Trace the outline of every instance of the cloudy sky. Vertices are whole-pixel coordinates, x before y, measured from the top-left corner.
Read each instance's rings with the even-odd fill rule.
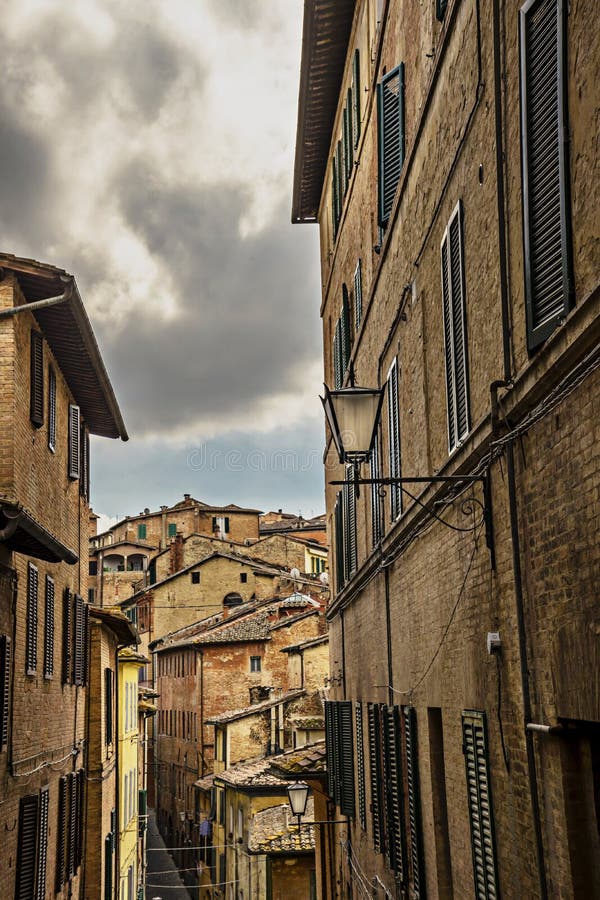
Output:
[[[0,128],[2,187],[0,194],[1,250],[59,265],[74,274],[91,318],[131,436],[130,442],[93,441],[93,507],[109,517],[177,501],[185,491],[213,503],[229,502],[315,514],[323,510],[322,423],[317,394],[322,381],[317,228],[290,224],[303,0],[4,0]]]

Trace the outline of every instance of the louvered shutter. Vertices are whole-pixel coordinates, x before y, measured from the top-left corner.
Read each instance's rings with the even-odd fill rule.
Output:
[[[353,120],[353,97],[352,88],[350,87],[347,92],[347,103],[346,107],[347,113],[347,134],[348,156],[348,181],[351,179],[354,162]]]
[[[328,794],[333,799],[335,790],[334,785],[335,781],[334,762],[335,758],[333,744],[334,739],[333,728],[333,718],[332,713],[334,704],[330,701],[326,701],[324,705],[325,709],[325,726],[326,748],[326,756],[328,787]]]
[[[344,520],[344,505],[342,492],[338,492],[334,512],[335,544],[336,555],[335,556],[336,580],[337,592],[341,591],[345,583],[345,574],[346,570],[345,555]]]
[[[81,495],[86,499],[88,498],[89,470],[88,472],[89,462],[88,458],[89,448],[89,440],[85,425],[81,421],[80,430],[80,452],[81,456],[80,473],[80,483],[79,487]]]
[[[334,381],[334,386],[336,390],[340,389],[342,384],[341,364],[340,363],[341,358],[340,349],[340,334],[341,324],[339,318],[335,325],[333,344],[333,359]]]
[[[113,671],[109,668],[105,668],[105,742],[107,745],[113,743]]]
[[[401,739],[400,712],[398,706],[383,709],[385,727],[384,728],[386,771],[387,809],[388,823],[388,863],[402,881],[406,878],[405,842],[403,806],[404,802]]]
[[[359,328],[362,320],[362,271],[361,260],[358,259],[354,274],[354,302],[355,324],[356,331]]]
[[[464,245],[462,219],[462,204],[459,200],[443,237],[441,249],[442,283],[447,407],[448,419],[448,444],[450,452],[456,448],[468,434],[470,428],[465,286],[464,265]]]
[[[339,733],[340,789],[340,810],[343,815],[354,817],[355,811],[354,762],[352,701],[341,701],[338,705]]]
[[[84,681],[83,675],[84,667],[84,620],[83,599],[77,594],[74,601],[74,679],[74,683],[79,686],[83,685]]]
[[[377,97],[378,105],[379,199],[379,223],[382,227],[387,223],[394,201],[396,190],[404,160],[405,146],[404,103],[404,64],[400,64],[397,68],[386,75],[378,86]]]
[[[414,899],[425,897],[425,881],[423,865],[423,850],[419,775],[418,762],[416,712],[414,707],[403,707],[404,723],[406,779],[407,789],[408,811],[408,820],[410,836],[410,859]]]
[[[51,450],[55,452],[56,446],[56,375],[54,369],[50,366],[49,371],[48,392],[49,396],[48,411],[48,445]]]
[[[45,900],[46,890],[46,877],[48,845],[48,823],[49,801],[49,788],[45,787],[41,789],[39,800],[38,831],[37,867],[36,876],[36,891],[35,896],[36,900]]]
[[[54,673],[54,639],[55,617],[55,586],[54,581],[50,576],[46,576],[45,583],[45,608],[44,631],[44,678],[51,678]]]
[[[10,687],[10,679],[12,656],[11,652],[12,648],[11,643],[11,639],[6,635],[0,635],[0,751],[4,750],[8,747],[9,729]]]
[[[85,783],[85,769],[79,769],[76,774],[76,790],[77,794],[76,801],[76,842],[75,865],[76,870],[80,867],[83,856],[84,836]]]
[[[399,418],[398,375],[397,361],[394,360],[389,370],[387,382],[388,428],[388,454],[390,478],[401,478],[401,450],[400,441]],[[402,493],[399,485],[390,485],[390,511],[392,522],[402,513]]]
[[[371,814],[374,848],[376,852],[383,852],[385,848],[383,836],[383,814],[381,792],[382,779],[379,712],[377,704],[368,703],[368,724],[371,798]]]
[[[345,179],[343,158],[342,149],[342,142],[339,140],[336,147],[336,161],[337,183],[338,209],[338,224],[341,219],[343,206],[343,202],[345,190]]]
[[[73,677],[73,598],[70,590],[66,587],[63,597],[63,683],[72,683]]]
[[[349,465],[345,467],[346,480],[350,483],[343,486],[344,513],[345,563],[345,580],[349,580],[354,574],[357,568],[357,531],[356,508],[356,500],[354,484],[355,472],[353,465]]]
[[[341,767],[340,762],[341,758],[340,735],[339,702],[335,701],[332,704],[332,744],[333,766],[334,777],[333,784],[333,799],[339,807],[341,803],[341,784],[340,771]]]
[[[76,866],[77,842],[77,781],[75,773],[68,774],[67,790],[69,814],[68,819],[67,850],[67,872],[68,878],[74,877]]]
[[[68,474],[70,479],[78,479],[80,476],[81,460],[80,435],[80,410],[78,406],[71,404],[69,407],[69,433],[68,462]]]
[[[39,796],[35,794],[21,798],[20,803],[16,879],[15,900],[36,900],[35,889],[36,885],[37,863],[38,816]]]
[[[62,776],[59,781],[58,821],[57,826],[56,855],[57,868],[56,875],[56,892],[60,893],[62,886],[66,880],[66,853],[68,826],[68,805],[67,798],[68,780],[66,776]]]
[[[561,0],[529,0],[520,9],[521,105],[522,156],[524,219],[524,252],[528,347],[533,350],[548,337],[572,305],[571,282],[570,211],[569,206],[567,140],[565,40],[566,3]]]
[[[337,235],[339,220],[339,205],[338,192],[337,169],[337,162],[335,156],[332,160],[332,171],[331,194],[332,223],[333,239],[335,241]]]
[[[380,494],[380,484],[372,483],[370,487],[371,505],[371,521],[372,543],[374,548],[380,542],[382,535],[382,502]],[[378,479],[380,476],[380,437],[378,432],[375,438],[370,460],[370,475],[371,479]]]
[[[343,193],[346,194],[348,187],[351,168],[350,167],[350,143],[351,141],[349,129],[348,112],[348,107],[345,105],[342,115],[342,149],[343,171]]]
[[[360,824],[363,829],[367,828],[366,815],[365,767],[364,744],[362,709],[362,704],[358,701],[355,705],[356,748],[357,776],[357,788],[359,819]]]
[[[30,419],[35,426],[39,427],[43,424],[44,414],[43,377],[43,339],[42,334],[32,329],[30,343]]]
[[[470,711],[462,715],[463,749],[465,760],[475,888],[475,897],[479,900],[493,900],[498,897],[498,891],[490,781],[488,759],[486,718],[484,712]]]
[[[84,686],[88,684],[89,668],[89,605],[82,600],[83,608],[83,680],[82,682]]]
[[[351,327],[351,322],[350,305],[347,287],[344,283],[342,290],[341,332],[342,364],[342,380],[350,361],[352,340]]]
[[[360,88],[360,60],[359,49],[355,49],[354,53],[353,62],[352,94],[353,100],[352,128],[353,136],[353,142],[355,149],[358,145],[361,126],[361,111]]]
[[[27,674],[35,674],[37,667],[37,640],[38,618],[38,583],[39,579],[38,570],[32,563],[28,563],[27,596],[26,637],[26,670]]]

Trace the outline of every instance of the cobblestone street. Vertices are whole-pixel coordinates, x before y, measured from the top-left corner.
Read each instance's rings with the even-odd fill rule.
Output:
[[[146,900],[194,900],[182,882],[172,858],[166,849],[164,842],[157,828],[154,810],[149,810],[148,819],[147,844],[147,852],[148,863],[146,885]]]

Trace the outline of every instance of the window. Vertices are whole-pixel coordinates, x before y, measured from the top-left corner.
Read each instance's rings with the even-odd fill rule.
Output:
[[[228,534],[230,530],[230,522],[229,517],[225,516],[214,516],[212,520],[212,529],[214,533],[219,532],[222,534]]]
[[[192,572],[191,575],[191,583],[194,584],[199,584],[200,582],[200,577],[201,573],[199,572]]]
[[[355,705],[356,748],[358,808],[360,825],[365,831],[367,826],[366,811],[365,768],[363,727],[362,710],[362,704],[358,701]]]
[[[37,667],[37,638],[38,616],[38,570],[32,563],[28,563],[27,592],[26,629],[26,673],[29,675],[35,675]]]
[[[336,582],[336,589],[339,593],[343,588],[345,583],[345,559],[343,502],[341,490],[337,495],[334,511],[335,560]]]
[[[342,815],[354,816],[355,812],[354,797],[354,767],[352,711],[352,703],[348,701],[326,701],[325,706],[325,723],[328,778],[328,792],[340,808]]]
[[[177,534],[177,524],[175,523],[168,523],[168,537],[175,537]]]
[[[46,576],[45,583],[45,607],[44,630],[44,677],[48,679],[52,678],[54,671],[54,638],[55,616],[55,588],[54,581],[50,576]]]
[[[80,494],[87,500],[89,496],[90,479],[89,464],[90,445],[89,434],[84,424],[81,422],[80,433],[80,452],[81,456],[80,475]]]
[[[388,457],[390,478],[401,478],[401,455],[399,413],[398,380],[398,371],[397,360],[394,360],[388,373],[387,384],[388,428]],[[390,485],[390,509],[392,522],[402,513],[402,493],[400,485]]]
[[[468,367],[464,262],[464,247],[462,217],[462,205],[459,200],[444,233],[441,245],[441,268],[447,408],[448,434],[448,444],[450,452],[456,448],[468,434],[470,426],[468,380]]]
[[[371,810],[371,823],[374,848],[376,852],[383,852],[384,848],[383,813],[383,783],[382,774],[380,708],[378,704],[368,703],[369,762],[370,776]]]
[[[33,330],[32,329],[30,343],[30,418],[32,423],[35,427],[39,427],[43,424],[44,418],[44,404],[43,389],[44,385],[43,374],[43,338],[41,333]]]
[[[404,63],[384,76],[377,89],[378,116],[379,224],[384,227],[389,218],[394,201],[397,187],[404,160],[405,146],[404,101]]]
[[[359,328],[362,320],[362,275],[361,260],[358,259],[354,274],[354,303],[355,325],[356,331]]]
[[[475,889],[475,897],[480,900],[497,897],[498,891],[490,782],[488,758],[486,719],[484,712],[474,711],[465,711],[462,716],[463,750],[465,760],[474,875]]]
[[[105,837],[104,844],[104,900],[113,900],[113,855],[114,835],[110,833]]]
[[[74,603],[74,659],[73,676],[74,684],[81,686],[85,685],[86,679],[87,632],[87,622],[88,608],[81,596],[75,594]]]
[[[10,638],[6,635],[0,635],[0,752],[5,750],[8,746],[9,726],[10,690],[11,654],[12,647]]]
[[[343,284],[342,295],[342,308],[335,327],[333,347],[334,382],[336,389],[340,389],[343,384],[345,374],[350,361],[351,351],[351,329],[350,308],[347,287]]]
[[[69,588],[64,590],[63,603],[63,683],[72,683],[73,674],[73,595]]]
[[[78,406],[71,404],[69,406],[69,429],[68,438],[69,442],[68,451],[68,477],[74,480],[80,477],[81,464],[80,431],[81,427],[80,416],[80,410]]]
[[[146,540],[147,534],[147,525],[142,523],[137,525],[137,536],[138,540]]]
[[[448,0],[436,0],[436,16],[437,20],[441,22],[444,18],[447,6]]]
[[[90,576],[96,576],[97,574],[97,560],[89,560],[88,572]]]
[[[361,122],[360,82],[360,58],[358,47],[354,52],[353,62],[352,89],[353,106],[352,113],[352,131],[354,148],[357,148],[360,136]]]
[[[250,672],[261,672],[261,656],[250,656]]]
[[[243,572],[241,573],[240,574],[240,582],[243,583],[247,583],[248,579],[248,577],[247,573]]]
[[[94,604],[95,598],[95,589],[93,588],[88,588],[88,603],[90,604]]]
[[[520,9],[521,126],[524,221],[524,255],[528,346],[531,351],[544,342],[572,306],[572,283],[568,186],[569,182],[567,144],[565,137],[568,132],[566,88],[568,81],[565,69],[565,40],[567,4],[564,0],[528,0]]]
[[[48,392],[48,446],[51,451],[55,453],[56,445],[56,376],[53,368],[49,367]]]
[[[344,552],[345,566],[345,580],[349,580],[355,573],[357,569],[357,531],[356,508],[356,495],[354,483],[356,472],[352,465],[348,465],[345,470],[347,483],[343,487],[345,554]]]
[[[113,740],[113,672],[110,668],[106,668],[104,673],[105,691],[105,741],[106,745],[112,744]]]
[[[47,786],[38,793],[21,798],[20,804],[15,897],[19,900],[44,900],[46,892],[46,874],[47,862],[49,790]]]
[[[380,491],[380,485],[376,483],[372,483],[370,487],[371,525],[372,543],[373,547],[377,546],[383,536],[383,528],[382,499]],[[370,460],[370,475],[371,479],[380,479],[380,436],[378,432],[375,438]]]
[[[326,563],[326,559],[322,557],[319,557],[311,555],[311,574],[319,574],[325,571]]]

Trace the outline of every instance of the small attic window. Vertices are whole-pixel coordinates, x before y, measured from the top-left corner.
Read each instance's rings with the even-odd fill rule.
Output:
[[[223,600],[223,604],[227,607],[231,607],[240,605],[243,603],[243,599],[239,593],[235,592],[231,592],[226,595]]]

